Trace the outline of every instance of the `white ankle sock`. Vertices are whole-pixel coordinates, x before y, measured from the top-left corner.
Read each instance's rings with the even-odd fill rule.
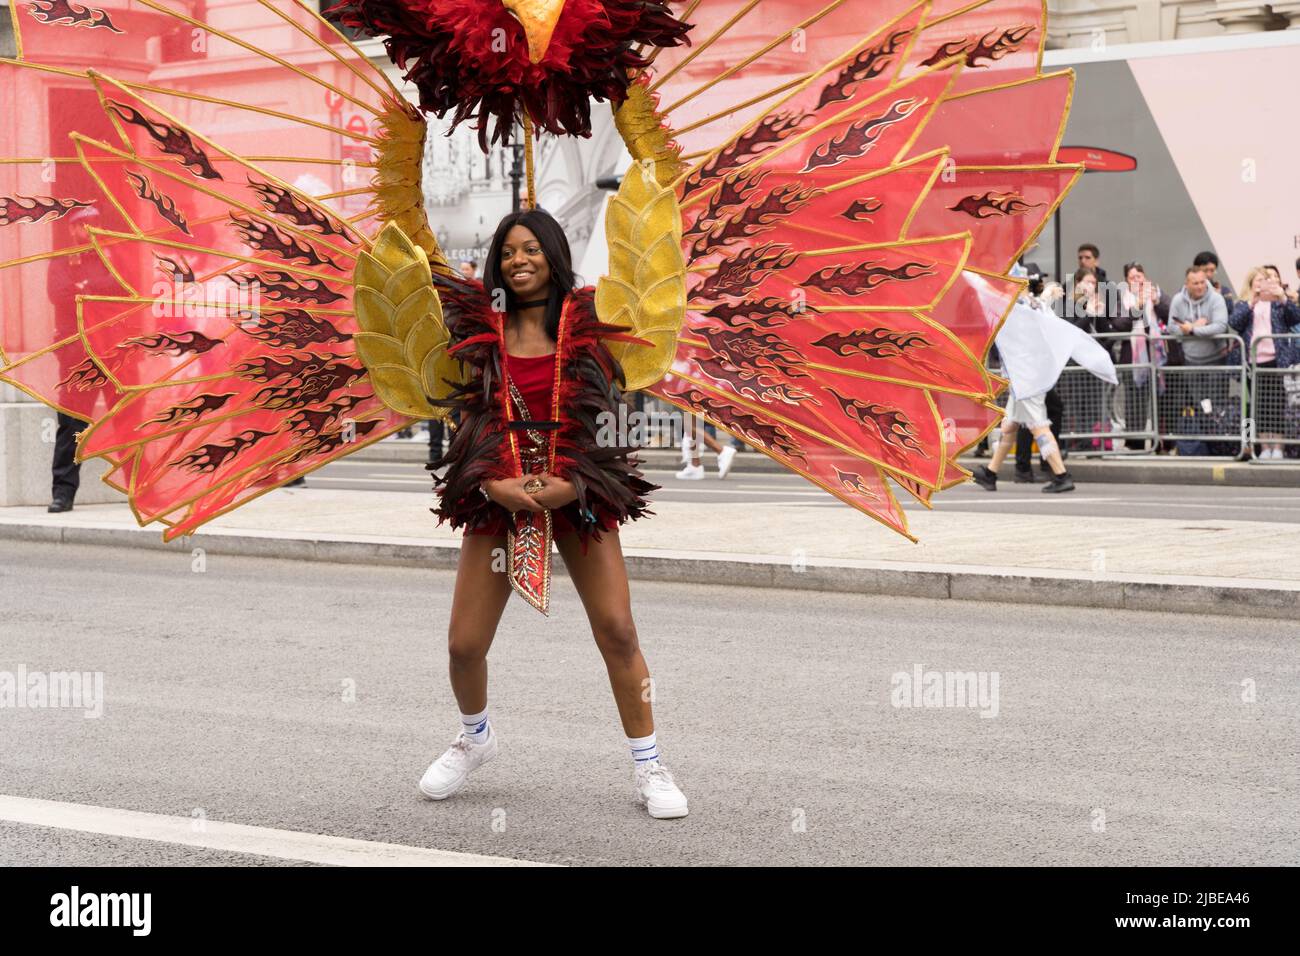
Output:
[[[634,760],[637,765],[641,765],[651,760],[659,760],[659,754],[656,742],[656,734],[652,732],[649,736],[638,738],[628,738],[628,743]]]
[[[465,734],[474,744],[485,744],[489,738],[490,732],[490,724],[488,718],[488,711],[486,707],[481,713],[473,715],[461,715],[462,726]]]

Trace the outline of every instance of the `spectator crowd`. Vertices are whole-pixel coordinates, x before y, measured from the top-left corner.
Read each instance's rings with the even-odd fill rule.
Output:
[[[1234,294],[1211,250],[1196,255],[1174,290],[1163,288],[1139,261],[1127,263],[1113,278],[1101,262],[1101,250],[1089,242],[1077,249],[1078,267],[1064,287],[1047,281],[1037,266],[1025,264],[1031,294],[1065,319],[1096,338],[1109,350],[1121,381],[1115,387],[1069,367],[1046,399],[1054,434],[1067,436],[1062,446],[1072,451],[1138,451],[1185,455],[1227,455],[1268,461],[1300,456],[1300,259],[1295,264],[1297,282],[1290,286],[1276,265],[1253,266]]]

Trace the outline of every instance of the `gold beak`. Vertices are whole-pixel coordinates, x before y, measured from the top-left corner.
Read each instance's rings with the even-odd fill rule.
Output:
[[[523,26],[529,47],[530,60],[534,65],[542,61],[549,47],[552,36],[565,4],[565,0],[502,0],[503,4],[509,11]]]

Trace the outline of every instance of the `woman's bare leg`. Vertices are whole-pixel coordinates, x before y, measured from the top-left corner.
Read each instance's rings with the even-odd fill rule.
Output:
[[[1051,433],[1049,424],[1032,428],[1031,431],[1041,451],[1044,447],[1049,449],[1049,453],[1045,456],[1054,475],[1059,476],[1065,473],[1066,469],[1061,458],[1059,447]]]
[[[625,733],[630,738],[642,738],[654,732],[649,671],[641,651],[632,614],[627,574],[617,530],[603,533],[601,542],[591,541],[584,557],[577,535],[566,535],[556,539],[558,548],[585,608],[597,646],[604,660]]]
[[[1018,430],[1018,424],[1008,419],[1002,423],[1000,439],[988,467],[995,475],[1005,460],[1011,448],[1011,440]]]
[[[450,683],[462,714],[478,714],[487,707],[487,655],[511,591],[505,560],[506,539],[502,537],[468,535],[463,538],[450,617],[448,646]]]

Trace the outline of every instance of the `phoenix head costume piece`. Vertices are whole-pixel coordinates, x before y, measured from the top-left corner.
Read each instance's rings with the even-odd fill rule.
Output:
[[[969,477],[956,460],[995,424],[1002,381],[985,371],[986,350],[1025,283],[1008,276],[1082,170],[1055,161],[1074,84],[1071,72],[1042,73],[1047,14],[1042,0],[832,0],[816,5],[738,0],[343,0],[329,15],[344,26],[380,37],[418,92],[419,110],[334,26],[301,0],[249,0],[236,26],[186,0],[17,0],[9,5],[18,56],[0,60],[0,379],[88,422],[78,455],[102,457],[142,523],[162,521],[169,539],[420,419],[499,398],[500,313],[483,312],[483,287],[453,277],[431,229],[420,188],[426,111],[476,126],[483,146],[521,126],[530,151],[533,133],[589,135],[593,102],[605,102],[634,162],[607,210],[608,273],[566,305],[565,368],[583,367],[555,410],[568,432],[554,454],[586,485],[575,520],[584,532],[643,513],[645,484],[617,448],[606,456],[575,426],[626,390],[642,389],[735,435],[896,532],[909,533],[895,488],[922,502]],[[443,515],[472,523],[470,476],[502,467],[509,401],[461,445],[443,489]],[[71,256],[92,260],[96,294],[72,294],[47,276]],[[73,223],[73,211],[89,207],[100,215]]]

